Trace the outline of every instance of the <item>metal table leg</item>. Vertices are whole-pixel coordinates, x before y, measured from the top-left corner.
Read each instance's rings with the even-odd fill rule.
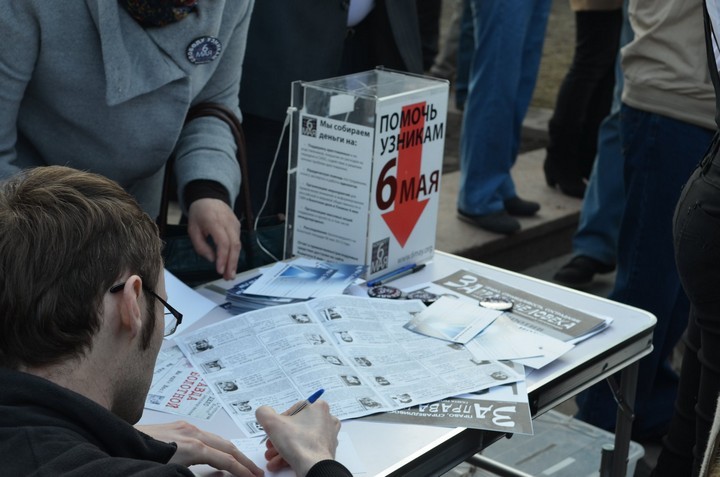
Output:
[[[616,384],[613,375],[607,379],[618,406],[614,448],[611,459],[606,458],[601,461],[600,476],[608,475],[612,477],[626,477],[633,418],[634,420],[634,404],[636,395],[639,366],[639,362],[635,362],[620,372],[620,387]],[[611,469],[606,469],[609,460],[611,464]]]

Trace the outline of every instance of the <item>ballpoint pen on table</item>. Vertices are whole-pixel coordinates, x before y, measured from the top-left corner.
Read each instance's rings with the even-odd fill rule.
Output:
[[[296,407],[288,416],[293,416],[297,414],[309,405],[313,404],[324,392],[323,387],[315,392],[305,400]],[[266,435],[262,440],[261,444],[268,440],[269,436]]]
[[[403,277],[407,275],[415,273],[421,270],[425,267],[425,264],[411,264],[402,267],[387,274],[376,278],[367,282],[366,285],[370,287],[378,286]]]

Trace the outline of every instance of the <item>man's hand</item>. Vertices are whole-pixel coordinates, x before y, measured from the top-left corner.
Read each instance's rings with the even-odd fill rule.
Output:
[[[217,272],[227,280],[234,279],[241,247],[240,238],[240,224],[232,209],[221,200],[208,198],[196,200],[191,204],[188,213],[188,231],[190,238],[197,253],[211,262],[215,262]],[[208,236],[212,236],[216,251],[206,241]]]
[[[323,460],[334,459],[336,449],[338,444],[337,437],[341,425],[339,420],[329,413],[329,407],[326,401],[318,400],[293,416],[277,414],[273,409],[267,406],[260,406],[256,412],[256,417],[268,435],[267,448],[265,456],[268,461],[267,469],[274,472],[279,470],[289,465],[299,477],[304,477],[314,464]]]
[[[158,440],[169,443],[173,442],[177,444],[177,450],[169,462],[187,466],[199,464],[206,464],[220,470],[224,470],[240,477],[258,477],[263,476],[264,472],[245,456],[230,442],[214,434],[202,431],[196,427],[186,422],[180,421],[166,424],[134,426],[139,430]]]

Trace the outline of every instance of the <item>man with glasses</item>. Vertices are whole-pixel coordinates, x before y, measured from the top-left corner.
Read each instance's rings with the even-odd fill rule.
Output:
[[[182,321],[182,314],[167,303],[161,255],[161,244],[155,224],[131,196],[115,183],[101,176],[56,166],[28,170],[0,185],[0,381],[0,448],[4,475],[193,475],[187,466],[204,463],[239,476],[260,476],[264,472],[226,440],[182,422],[165,425],[132,427],[140,419],[163,336],[171,335]],[[287,462],[301,475],[313,475],[328,469],[335,475],[349,475],[341,465],[333,461],[340,421],[329,414],[327,403],[318,402],[292,418],[275,414],[270,408],[260,407],[256,417],[269,432],[268,469],[277,470]],[[164,309],[170,314],[162,321]]]

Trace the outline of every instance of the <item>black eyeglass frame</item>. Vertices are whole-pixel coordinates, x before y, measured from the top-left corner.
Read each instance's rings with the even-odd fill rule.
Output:
[[[164,328],[164,337],[170,336],[175,332],[177,328],[182,322],[183,314],[173,307],[165,300],[144,284],[142,286],[143,290],[151,295],[161,302],[161,303],[175,319],[175,325],[168,332],[167,328]],[[114,293],[118,292],[124,288],[125,282],[112,286],[109,290],[110,293]]]

